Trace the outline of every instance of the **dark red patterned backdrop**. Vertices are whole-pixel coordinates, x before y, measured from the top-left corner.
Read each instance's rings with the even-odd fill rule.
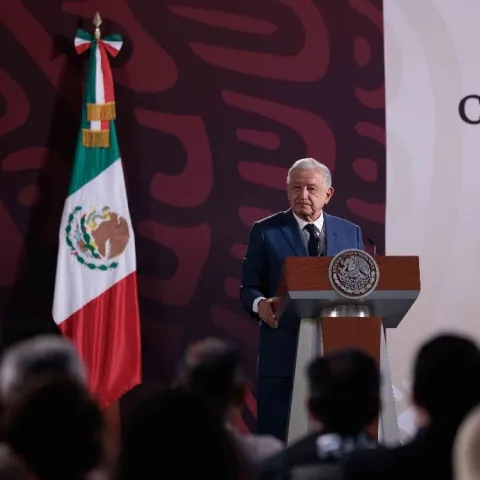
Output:
[[[118,128],[133,220],[136,227],[145,381],[168,382],[186,343],[206,335],[220,335],[238,343],[245,352],[254,375],[258,334],[256,326],[242,312],[237,298],[241,260],[252,221],[287,207],[284,189],[287,166],[300,157],[313,156],[333,169],[336,194],[328,212],[360,224],[366,237],[375,237],[380,254],[384,249],[385,185],[385,132],[382,0],[81,0],[73,1],[3,0],[0,9],[0,227],[2,242],[0,253],[0,315],[3,321],[21,321],[29,315],[50,319],[56,257],[57,233],[78,127],[83,72],[87,56],[77,57],[72,44],[78,26],[92,31],[91,19],[97,9],[103,15],[103,33],[122,33],[125,47],[112,63],[116,85]],[[255,410],[253,394],[245,422],[253,426]]]

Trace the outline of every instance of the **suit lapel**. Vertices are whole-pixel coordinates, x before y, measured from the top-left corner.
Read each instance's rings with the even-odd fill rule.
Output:
[[[287,210],[289,211],[284,212],[284,221],[281,229],[284,236],[287,241],[291,247],[296,256],[308,256],[308,252],[305,246],[302,235],[297,222],[295,219],[291,210]]]
[[[335,224],[332,220],[331,216],[323,212],[324,218],[325,229],[326,247],[326,256],[332,256],[336,255],[339,251],[337,244],[337,233],[335,229]]]

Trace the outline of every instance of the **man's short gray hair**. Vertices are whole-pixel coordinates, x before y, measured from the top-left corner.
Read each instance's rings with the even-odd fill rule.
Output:
[[[6,351],[0,363],[0,398],[4,400],[11,397],[29,381],[40,375],[60,375],[69,377],[83,385],[87,383],[87,373],[83,363],[79,356],[75,347],[70,341],[62,337],[46,335],[23,341],[13,346]]]
[[[332,185],[332,177],[329,168],[325,165],[319,162],[313,158],[303,158],[296,161],[290,168],[287,174],[287,184],[291,183],[290,182],[291,174],[294,170],[302,170],[317,169],[321,170],[324,182],[326,188],[330,188]]]

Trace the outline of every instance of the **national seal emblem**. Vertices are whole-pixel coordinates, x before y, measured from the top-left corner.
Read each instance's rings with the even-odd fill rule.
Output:
[[[356,249],[347,249],[337,254],[331,261],[329,267],[329,279],[332,286],[338,293],[344,297],[354,299],[358,299],[366,297],[374,291],[378,284],[380,273],[378,265],[374,258],[365,251]]]
[[[130,237],[129,227],[125,218],[119,215],[106,206],[99,211],[95,209],[85,212],[82,206],[76,206],[68,215],[65,230],[65,240],[72,254],[80,264],[92,270],[108,271],[118,267],[118,257],[126,250]]]

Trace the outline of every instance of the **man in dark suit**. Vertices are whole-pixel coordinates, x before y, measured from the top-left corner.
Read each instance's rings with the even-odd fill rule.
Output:
[[[309,389],[308,399],[306,407],[314,426],[313,431],[284,450],[266,460],[262,466],[260,480],[277,480],[303,478],[334,479],[343,479],[343,462],[354,452],[376,447],[376,440],[370,437],[366,428],[378,417],[380,402],[379,396],[380,376],[376,362],[371,356],[357,349],[347,349],[337,351],[315,359],[311,362],[306,373]]]
[[[282,321],[276,318],[273,306],[275,293],[285,259],[291,256],[333,256],[345,249],[353,248],[364,249],[360,227],[345,220],[324,213],[323,208],[330,200],[334,192],[329,168],[309,157],[294,163],[287,174],[287,193],[290,209],[254,223],[250,232],[248,247],[242,265],[242,281],[240,297],[244,309],[255,319],[260,321],[260,346],[259,351],[257,408],[259,433],[273,435],[280,439],[285,440],[292,388],[292,383],[298,336],[298,323]]]
[[[217,413],[223,417],[226,428],[232,436],[234,442],[250,462],[257,464],[277,453],[284,448],[284,443],[272,436],[250,434],[246,435],[239,432],[235,426],[241,417],[246,401],[246,395],[249,383],[242,357],[236,348],[217,338],[206,338],[189,346],[180,365],[177,378],[176,386],[186,388],[203,396],[211,403]]]
[[[422,480],[426,479],[445,480],[452,480],[454,476],[452,466],[452,451],[458,428],[470,411],[480,403],[480,350],[473,341],[463,336],[448,334],[443,334],[425,343],[420,349],[414,362],[413,383],[413,399],[416,410],[417,431],[414,438],[400,446],[367,451],[354,452],[346,463],[344,474],[345,480]]]

